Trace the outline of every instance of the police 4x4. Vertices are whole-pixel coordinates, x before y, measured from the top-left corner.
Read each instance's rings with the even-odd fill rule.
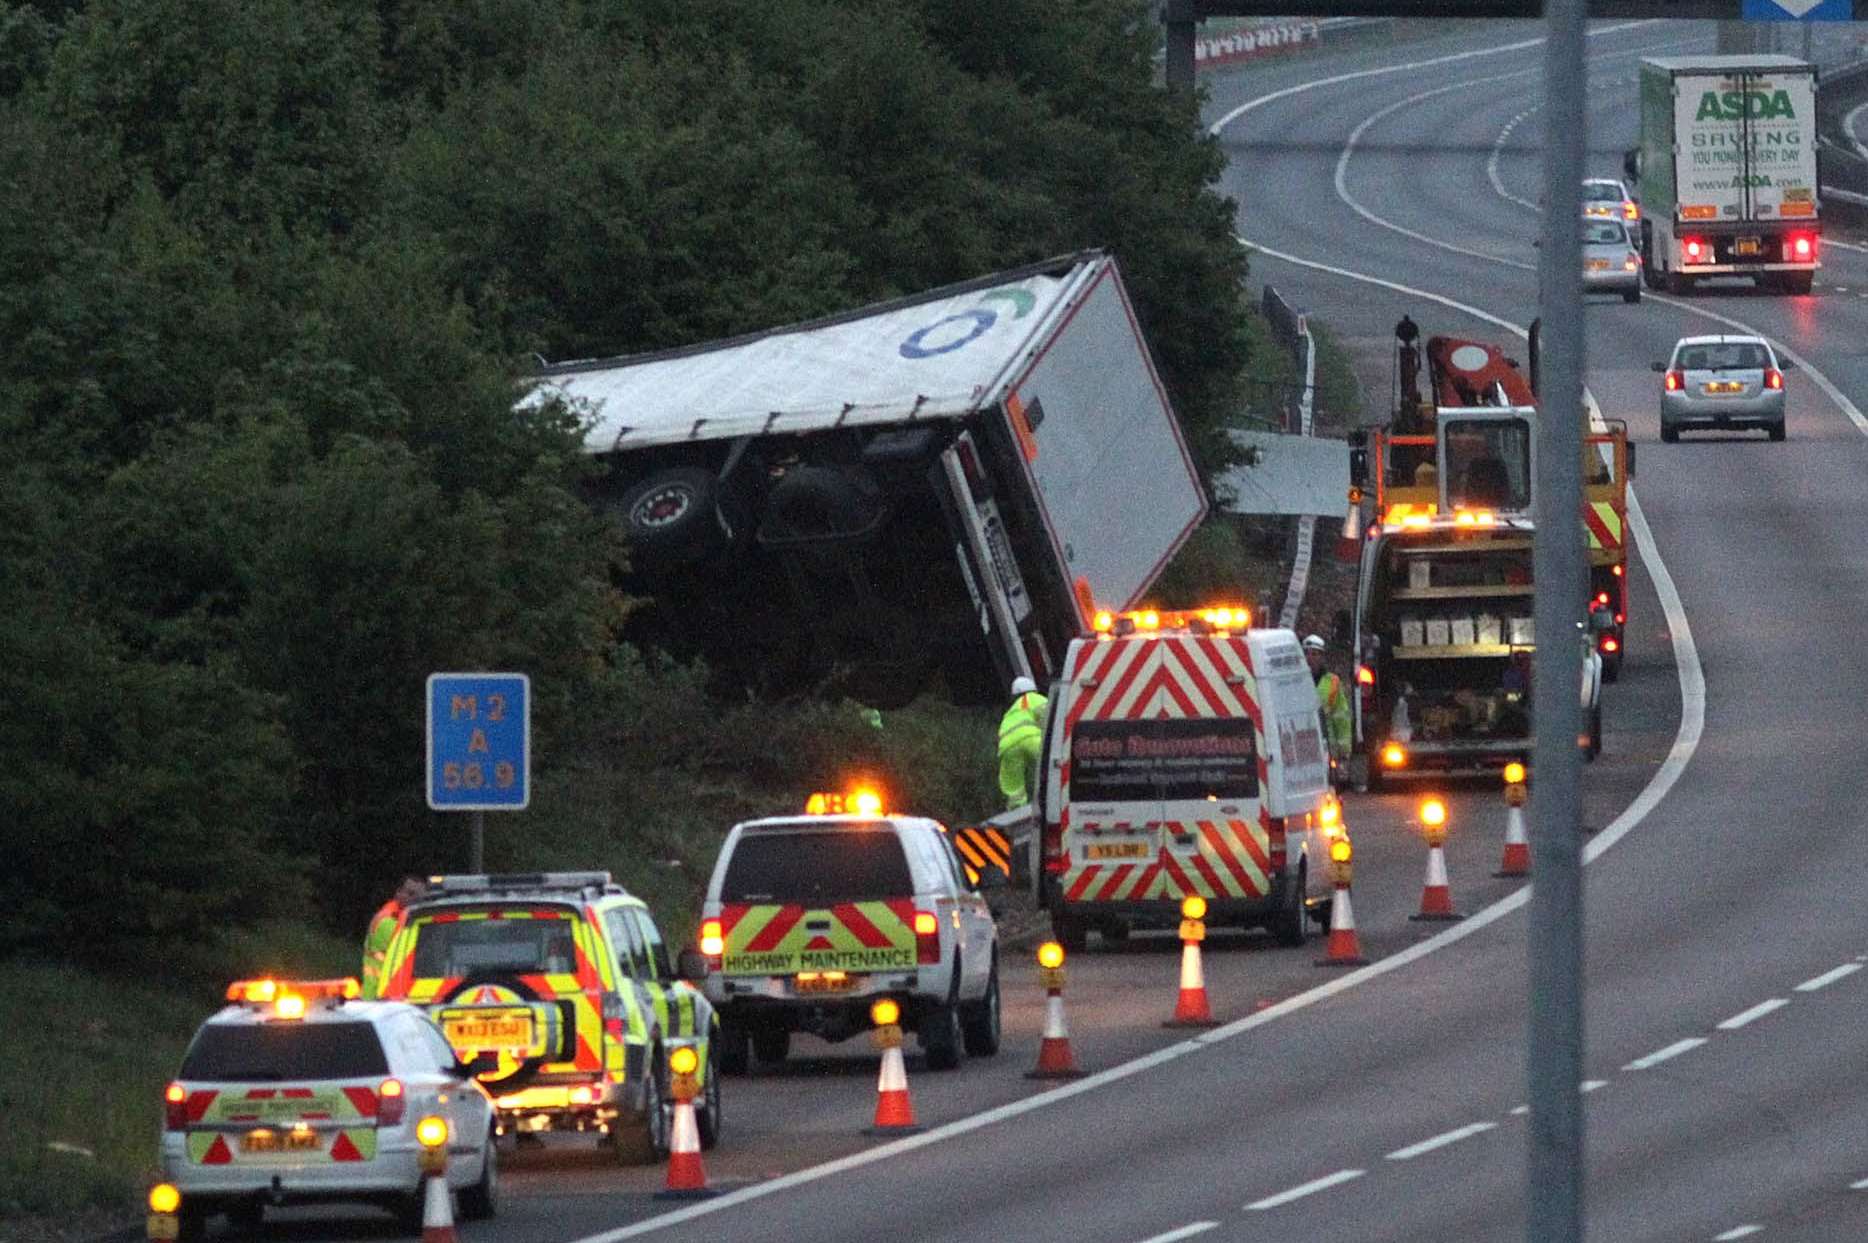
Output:
[[[701,1094],[695,1105],[701,1144],[710,1149],[718,1140],[722,1117],[719,1078],[713,1063],[716,1026],[712,1007],[693,983],[706,969],[698,954],[688,951],[678,972],[648,908],[603,871],[433,877],[427,898],[411,905],[386,954],[383,995],[425,1005],[462,1057],[490,1052],[499,1064],[481,1080],[495,1098],[501,1133],[593,1132],[614,1143],[623,1161],[642,1161],[666,1154],[672,1118],[666,1055],[678,1046],[693,1046],[700,1059]]]
[[[166,1087],[160,1163],[173,1212],[157,1214],[170,1229],[158,1232],[152,1219],[152,1237],[200,1238],[211,1215],[225,1212],[244,1234],[258,1227],[267,1206],[330,1201],[374,1202],[398,1214],[405,1227],[420,1230],[422,1214],[419,1126],[439,1136],[434,1119],[445,1121],[446,1175],[466,1218],[491,1218],[499,1203],[493,1102],[422,1010],[399,1002],[357,1001],[357,980],[285,982],[268,979],[235,983],[227,992],[231,1004],[207,1020],[193,1037],[177,1078]]]
[[[764,1065],[783,1062],[795,1031],[837,1042],[868,1029],[871,1003],[885,995],[902,1003],[903,1025],[916,1032],[930,1068],[951,1069],[967,1054],[991,1057],[1000,1047],[1000,1018],[997,927],[986,901],[968,879],[943,826],[930,819],[880,812],[880,800],[868,794],[851,798],[849,813],[833,798],[837,813],[762,819],[736,825],[725,841],[710,878],[703,911],[700,950],[709,959],[704,988],[722,1018],[721,1065],[736,1074],[755,1056]],[[826,806],[825,796],[813,796],[813,807]]]

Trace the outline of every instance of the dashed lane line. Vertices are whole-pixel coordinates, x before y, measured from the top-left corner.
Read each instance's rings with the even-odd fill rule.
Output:
[[[1742,1239],[1762,1232],[1763,1226],[1755,1224],[1747,1224],[1726,1231],[1713,1237],[1715,1243],[1727,1243],[1727,1241]]]
[[[1762,1017],[1789,1004],[1787,999],[1771,998],[1716,1024],[1718,1030],[1727,1031],[1737,1030]]]
[[[1842,965],[1822,974],[1805,981],[1795,986],[1796,991],[1808,993],[1817,991],[1849,975],[1861,970],[1861,964],[1857,962]]]
[[[1708,1043],[1707,1038],[1701,1037],[1692,1037],[1683,1039],[1629,1063],[1622,1068],[1625,1071],[1639,1071],[1649,1069],[1696,1049]]]
[[[1186,1239],[1213,1229],[1220,1224],[1215,1221],[1193,1222],[1184,1227],[1151,1237],[1141,1243],[1176,1243],[1180,1240]]]
[[[1303,1184],[1272,1196],[1247,1204],[1244,1208],[1249,1211],[1261,1211],[1270,1210],[1361,1177],[1367,1172],[1360,1169],[1344,1169],[1330,1175]]]
[[[1498,1123],[1487,1121],[1469,1124],[1388,1153],[1386,1159],[1392,1161],[1406,1161],[1449,1146],[1496,1128]]]

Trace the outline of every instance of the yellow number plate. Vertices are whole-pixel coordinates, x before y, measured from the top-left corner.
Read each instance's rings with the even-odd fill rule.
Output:
[[[1761,253],[1761,244],[1759,240],[1754,238],[1742,238],[1736,240],[1733,247],[1733,253],[1740,255],[1756,255]]]
[[[1585,270],[1607,270],[1610,266],[1609,261],[1602,259],[1589,259],[1585,261]]]
[[[1717,381],[1704,384],[1702,389],[1709,394],[1728,394],[1741,392],[1743,388],[1741,383],[1733,381]]]
[[[444,1030],[450,1044],[458,1050],[482,1050],[521,1049],[530,1047],[534,1038],[531,1015],[507,1015],[498,1017],[453,1019],[446,1022]]]
[[[317,1132],[296,1130],[278,1131],[260,1130],[247,1133],[241,1139],[241,1149],[246,1152],[317,1151],[321,1145]]]
[[[799,973],[794,980],[795,990],[800,993],[838,993],[852,991],[856,985],[856,978],[840,972],[823,974],[813,973]]]
[[[1152,857],[1155,852],[1154,847],[1150,842],[1129,842],[1089,844],[1085,849],[1085,858],[1089,860],[1144,859]]]

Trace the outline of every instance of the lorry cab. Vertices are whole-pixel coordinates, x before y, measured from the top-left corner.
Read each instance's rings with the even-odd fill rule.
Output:
[[[1244,608],[1215,608],[1186,614],[1151,610],[1094,616],[1095,635],[1072,642],[1050,700],[1040,797],[1040,896],[1060,942],[1079,947],[1093,928],[1107,940],[1122,940],[1134,928],[1169,928],[1178,923],[1182,898],[1197,895],[1207,900],[1209,924],[1267,927],[1282,945],[1302,944],[1309,907],[1325,891],[1327,854],[1316,815],[1328,791],[1328,756],[1319,721],[1315,686],[1295,635],[1289,630],[1250,630]]]

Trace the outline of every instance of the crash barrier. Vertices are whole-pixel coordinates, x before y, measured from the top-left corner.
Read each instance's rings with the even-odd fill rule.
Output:
[[[1322,37],[1324,26],[1321,22],[1297,20],[1210,33],[1196,38],[1194,48],[1196,70],[1222,67],[1269,56],[1289,53],[1316,45]]]
[[[1846,124],[1851,115],[1868,102],[1868,60],[1842,68],[1824,71],[1819,82],[1817,127],[1820,152],[1821,200],[1825,213],[1840,222],[1868,228],[1868,150],[1868,117],[1859,118],[1855,132],[1851,132]]]
[[[1263,311],[1279,340],[1291,353],[1294,364],[1304,380],[1286,409],[1286,431],[1309,437],[1313,432],[1316,357],[1314,340],[1308,330],[1307,316],[1286,302],[1274,287],[1267,283],[1262,296]],[[1279,626],[1295,627],[1306,594],[1315,540],[1316,516],[1305,514],[1297,521],[1291,574],[1279,618]]]

